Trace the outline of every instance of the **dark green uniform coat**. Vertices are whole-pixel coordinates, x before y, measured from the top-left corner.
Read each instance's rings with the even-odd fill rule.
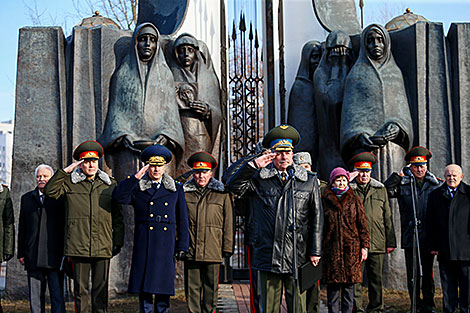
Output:
[[[232,206],[230,196],[228,192],[224,191],[224,185],[218,180],[211,178],[205,190],[202,194],[198,191],[194,180],[190,180],[184,184],[185,197],[188,208],[190,242],[188,260],[202,262],[222,262],[222,253],[224,252],[232,254],[233,248],[233,223]]]
[[[6,255],[13,256],[14,252],[14,218],[13,207],[10,195],[9,189],[4,185],[0,185],[0,212],[1,216],[0,221],[0,243],[4,243],[0,245],[0,257],[3,260]]]
[[[365,197],[358,189],[357,182],[351,182],[349,186],[354,190],[356,195],[362,199],[369,227],[370,243],[369,253],[386,253],[386,248],[389,247],[397,248],[396,240],[392,217],[386,188],[382,183],[372,178],[371,179],[369,185],[369,189]]]
[[[89,181],[78,167],[70,175],[61,169],[56,172],[45,187],[44,191],[47,196],[57,199],[64,195],[65,207],[66,212],[65,223],[64,255],[74,257],[111,258],[113,245],[123,246],[124,228],[121,206],[112,200],[112,193],[117,184],[115,179],[99,169],[93,183]]]

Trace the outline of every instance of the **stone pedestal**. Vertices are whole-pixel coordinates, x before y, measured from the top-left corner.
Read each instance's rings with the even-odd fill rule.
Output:
[[[44,163],[51,165],[55,169],[62,166],[66,156],[61,148],[66,141],[66,108],[65,37],[60,27],[26,27],[19,30],[19,38],[15,119],[15,132],[14,139],[11,194],[15,212],[15,221],[18,221],[20,200],[23,194],[35,188],[34,170],[39,164]],[[16,297],[25,297],[27,293],[27,286],[26,273],[15,257],[8,263],[7,276],[7,294]]]

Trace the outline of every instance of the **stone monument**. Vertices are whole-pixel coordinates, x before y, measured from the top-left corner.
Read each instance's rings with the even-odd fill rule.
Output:
[[[113,174],[119,181],[132,173],[137,172],[140,167],[139,155],[141,150],[154,143],[162,144],[168,147],[175,157],[175,163],[168,165],[174,170],[181,160],[184,149],[184,137],[177,105],[172,74],[167,65],[160,43],[161,39],[157,29],[152,23],[145,23],[137,26],[133,35],[129,51],[111,78],[109,94],[109,106],[106,121],[103,132],[98,141],[104,146],[107,165],[113,169]]]
[[[212,63],[210,54],[204,42],[198,40],[190,34],[184,33],[174,40],[169,40],[165,46],[166,59],[173,74],[176,91],[176,99],[178,104],[185,141],[183,159],[187,160],[194,152],[203,151],[210,153],[218,160],[219,146],[215,144],[219,140],[222,117],[222,112],[220,100],[220,85]],[[191,169],[183,162],[178,169],[177,177]]]
[[[345,167],[340,151],[340,134],[341,112],[343,104],[343,96],[345,80],[351,68],[354,58],[351,40],[349,36],[343,31],[333,31],[328,35],[320,64],[315,72],[314,77],[316,112],[316,121],[318,132],[318,154],[312,156],[312,160],[316,158],[318,166],[317,171],[321,179],[328,181],[331,170],[339,166]]]
[[[315,156],[318,155],[318,130],[316,116],[316,107],[314,93],[314,88],[313,75],[319,64],[322,54],[322,47],[320,41],[311,40],[304,44],[301,54],[301,59],[295,80],[290,92],[289,99],[288,120],[288,124],[294,126],[299,132],[301,137],[307,140],[301,140],[295,148],[297,152],[305,151]],[[311,166],[316,169],[316,163]]]

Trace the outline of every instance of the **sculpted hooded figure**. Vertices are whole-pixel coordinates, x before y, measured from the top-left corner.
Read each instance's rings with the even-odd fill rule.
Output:
[[[110,152],[111,162],[110,167],[117,171],[122,167],[128,172],[138,168],[140,150],[153,143],[159,143],[169,148],[175,156],[177,165],[182,158],[184,146],[184,138],[177,105],[172,74],[165,61],[164,55],[160,47],[160,35],[156,27],[150,23],[143,23],[136,27],[133,35],[129,53],[124,58],[122,62],[111,78],[109,107],[103,133],[99,140],[103,147]],[[114,176],[121,178],[113,172]]]
[[[222,113],[220,99],[220,85],[213,66],[208,49],[205,44],[189,34],[183,33],[173,42],[166,43],[165,52],[168,63],[173,74],[176,88],[176,99],[178,104],[185,141],[185,149],[183,159],[187,159],[192,154],[199,151],[204,151],[212,154],[217,160],[218,156],[218,146],[216,142],[218,138],[222,119]],[[183,164],[178,171],[179,174],[191,169]]]
[[[318,155],[318,137],[314,90],[313,76],[321,58],[322,51],[320,42],[313,40],[306,42],[302,49],[301,59],[295,81],[291,89],[289,99],[288,124],[294,126],[299,132],[302,138],[301,142],[295,147],[296,151],[301,151],[308,152],[313,156]],[[316,164],[312,164],[312,168],[316,168]]]
[[[378,163],[376,164],[378,171],[374,171],[379,175],[378,180],[385,180],[392,171],[402,167],[405,153],[413,141],[412,122],[402,74],[395,62],[391,50],[391,41],[388,32],[381,25],[371,24],[362,32],[361,39],[360,55],[346,79],[341,122],[341,151],[344,159],[348,160],[354,155],[361,151],[372,151],[377,150]]]
[[[330,173],[334,168],[344,166],[343,160],[341,156],[339,144],[340,140],[339,133],[344,86],[346,78],[353,62],[353,52],[350,37],[342,31],[332,31],[327,38],[324,51],[319,65],[314,75],[315,98],[316,108],[316,115],[318,131],[318,147],[320,153],[312,154],[312,162],[317,158],[318,166],[317,171],[321,179],[328,180]]]

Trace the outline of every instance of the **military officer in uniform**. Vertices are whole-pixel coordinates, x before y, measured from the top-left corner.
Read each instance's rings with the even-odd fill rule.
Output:
[[[298,283],[294,285],[293,278],[293,236],[289,230],[292,229],[292,204],[295,200],[296,246],[297,268],[309,261],[316,267],[321,257],[321,252],[323,225],[323,213],[316,175],[293,163],[293,149],[300,139],[298,132],[291,125],[280,125],[267,133],[263,140],[263,146],[272,152],[263,154],[244,164],[228,178],[227,185],[232,192],[248,199],[248,207],[252,211],[253,243],[253,254],[252,265],[255,270],[259,270],[262,308],[265,313],[279,312],[284,288],[288,311],[293,313],[293,302],[295,301],[295,312],[305,312],[305,296],[299,292]]]
[[[0,228],[0,256],[2,259],[2,261],[8,261],[13,257],[14,253],[14,218],[13,207],[9,189],[6,185],[0,183],[0,213],[2,217],[2,228]]]
[[[71,258],[73,263],[74,279],[74,292],[76,312],[89,312],[89,297],[88,293],[90,272],[92,281],[92,295],[91,304],[93,313],[107,312],[108,298],[109,265],[111,257],[119,253],[123,244],[124,234],[124,227],[121,206],[112,200],[112,193],[117,184],[116,180],[98,168],[98,160],[103,156],[103,148],[98,142],[89,140],[82,143],[74,150],[73,157],[77,161],[63,169],[59,169],[50,179],[44,189],[44,194],[48,197],[58,199],[63,196],[65,204],[65,228],[64,255]]]
[[[14,217],[12,201],[10,196],[10,192],[7,186],[3,184],[0,184],[0,213],[2,217],[1,225],[0,230],[0,258],[4,261],[8,261],[13,257],[14,253]],[[0,301],[0,312],[4,312],[3,311]]]
[[[350,185],[356,195],[360,197],[363,202],[368,223],[370,239],[370,247],[367,260],[363,262],[362,267],[366,269],[368,288],[369,302],[367,308],[367,312],[383,312],[383,288],[382,279],[384,255],[392,252],[396,247],[396,240],[392,216],[386,189],[382,183],[371,177],[372,167],[377,161],[376,156],[369,152],[363,152],[353,156],[348,163],[358,174],[355,179]],[[354,287],[354,297],[356,312],[365,312],[362,303],[362,285],[358,282]]]
[[[170,297],[174,294],[175,259],[181,259],[188,251],[189,234],[188,229],[188,211],[182,185],[165,173],[168,163],[172,160],[172,155],[169,149],[162,145],[155,144],[148,147],[142,151],[140,158],[146,165],[135,174],[120,182],[118,186],[113,193],[113,199],[120,203],[133,206],[135,218],[134,244],[128,291],[139,294],[139,302],[140,312],[152,312],[165,313],[169,311]]]
[[[189,157],[187,163],[193,170],[193,178],[183,185],[186,201],[188,208],[190,238],[189,253],[185,262],[185,290],[189,313],[214,313],[216,308],[218,293],[219,270],[222,258],[231,256],[233,252],[233,218],[231,198],[229,193],[225,190],[224,185],[213,177],[213,172],[217,166],[217,161],[207,152],[197,152]]]
[[[433,277],[433,270],[434,256],[426,248],[426,238],[424,237],[425,221],[428,197],[432,191],[440,186],[442,181],[428,170],[427,165],[432,156],[431,152],[426,148],[419,146],[414,146],[405,156],[405,160],[409,165],[403,169],[401,173],[393,173],[384,183],[387,189],[389,197],[398,199],[401,225],[401,246],[405,251],[405,257],[407,276],[407,285],[410,298],[413,302],[413,251],[414,221],[412,193],[412,178],[416,183],[416,213],[422,271],[423,277],[418,276],[415,283],[416,289],[416,302],[419,312],[424,313],[434,312],[435,307],[434,298],[435,287]]]

